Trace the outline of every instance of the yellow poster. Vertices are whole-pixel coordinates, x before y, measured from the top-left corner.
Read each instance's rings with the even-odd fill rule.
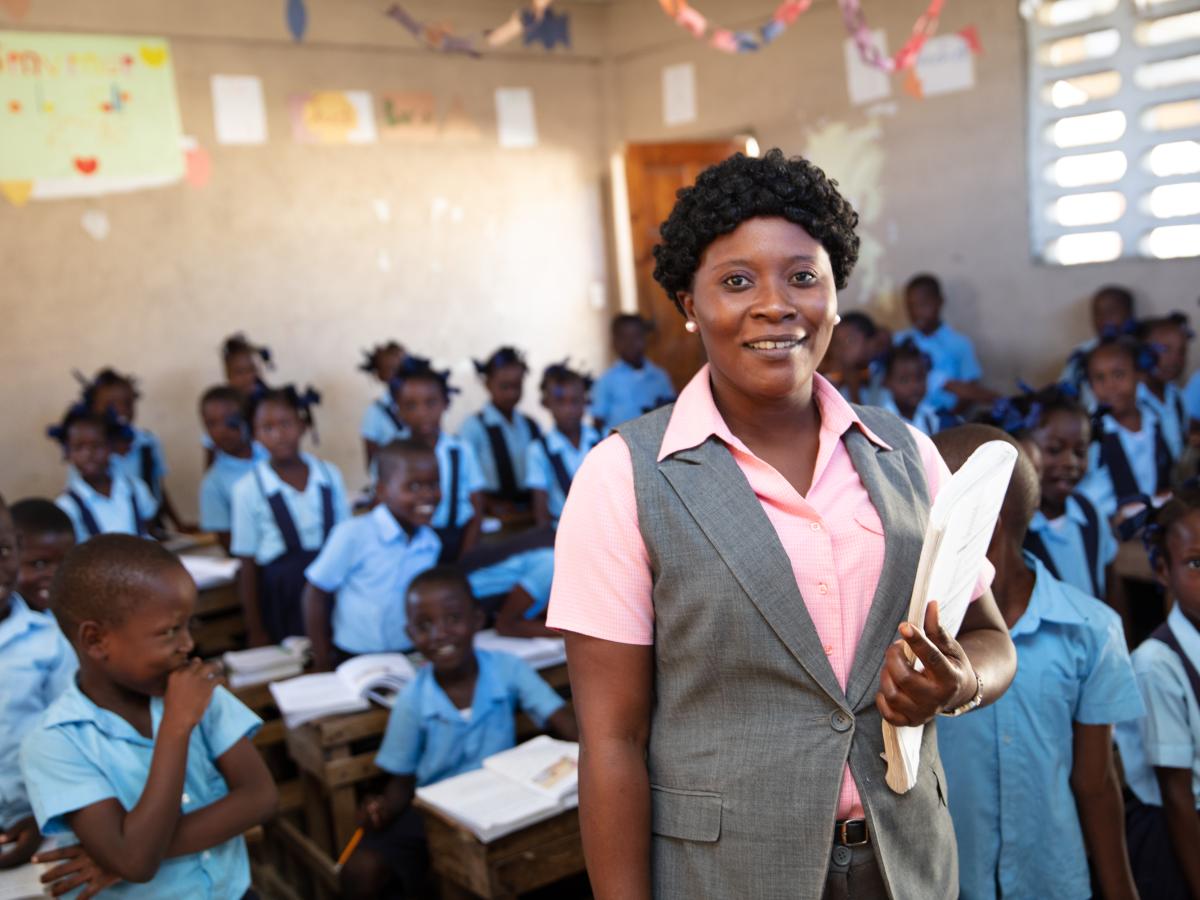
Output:
[[[166,40],[153,38],[0,31],[0,182],[68,182],[149,180],[161,183],[181,178],[184,171],[180,123],[170,50]]]

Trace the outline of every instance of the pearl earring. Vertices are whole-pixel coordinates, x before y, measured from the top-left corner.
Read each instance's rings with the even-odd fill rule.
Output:
[[[835,325],[840,324],[841,320],[842,322],[842,317],[839,315],[835,315]]]
[[[695,321],[689,320],[685,324],[685,330],[690,333],[696,333],[698,330],[698,325]]]

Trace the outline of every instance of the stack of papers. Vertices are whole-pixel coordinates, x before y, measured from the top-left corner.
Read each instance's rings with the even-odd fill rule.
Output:
[[[937,600],[939,622],[952,636],[957,634],[973,596],[973,589],[978,580],[1017,458],[1017,450],[1007,442],[993,441],[981,445],[941,489],[932,506],[913,589],[907,621],[919,629],[923,628],[925,612],[930,601]],[[916,784],[924,726],[898,727],[883,721],[883,733],[888,785],[897,793],[905,793]],[[914,660],[918,671],[923,667],[919,660]]]
[[[403,654],[385,654],[359,655],[340,665],[334,672],[306,675],[272,683],[269,689],[288,729],[322,717],[367,710],[371,699],[390,708],[397,693],[416,676],[410,661]]]
[[[196,583],[198,590],[206,590],[231,584],[236,576],[240,565],[239,560],[222,557],[185,553],[178,557]]]
[[[539,670],[566,663],[565,640],[558,638],[543,637],[533,638],[517,638],[500,636],[492,629],[476,633],[474,644],[476,649],[488,651],[508,653],[521,659],[534,669]]]
[[[293,677],[302,673],[307,661],[310,643],[306,638],[289,638],[282,644],[224,653],[222,663],[227,674],[230,687],[235,689],[252,685],[276,681]]]
[[[417,796],[422,802],[466,826],[485,844],[491,841],[574,808],[578,803],[578,744],[541,736],[524,744],[485,759],[482,768],[417,789]]]

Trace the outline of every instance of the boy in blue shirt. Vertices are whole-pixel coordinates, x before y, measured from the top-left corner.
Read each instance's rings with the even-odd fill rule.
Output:
[[[1111,751],[1113,724],[1138,719],[1143,713],[1118,616],[1097,600],[1051,577],[1039,560],[1021,550],[1025,532],[1039,501],[1039,476],[1022,445],[997,428],[971,424],[941,433],[933,439],[950,469],[955,472],[980,445],[991,440],[1006,440],[1020,452],[987,555],[997,571],[992,589],[1018,652],[1018,672],[1007,692],[993,705],[938,724],[938,743],[947,780],[949,804],[959,848],[961,898],[1042,897],[1077,900],[1092,897],[1088,865],[1089,849],[1102,897],[1130,900],[1136,896],[1125,847],[1121,790]]]
[[[383,896],[394,879],[410,890],[423,878],[424,844],[420,816],[410,807],[416,788],[479,768],[486,757],[515,746],[515,713],[520,709],[557,738],[578,740],[578,727],[565,702],[525,663],[507,654],[474,650],[473,639],[484,617],[463,574],[451,567],[437,567],[415,578],[406,596],[408,633],[417,649],[429,662],[396,699],[375,764],[392,776],[383,795],[366,798],[359,813],[368,834],[341,872],[343,897],[370,898]]]
[[[439,470],[434,451],[418,440],[399,440],[376,450],[375,461],[379,471],[375,489],[377,504],[370,513],[338,523],[317,557],[307,568],[303,602],[307,633],[312,643],[316,671],[326,671],[351,654],[412,650],[403,615],[392,615],[393,607],[402,607],[407,586],[418,574],[436,565],[442,545],[429,525],[440,499]]]
[[[925,401],[938,412],[956,412],[972,402],[991,402],[996,396],[979,384],[982,373],[972,342],[968,337],[955,331],[942,321],[944,298],[940,281],[932,274],[920,274],[910,279],[905,289],[905,304],[912,327],[894,334],[893,342],[898,345],[910,339],[931,360]]]
[[[596,380],[592,396],[592,412],[596,428],[603,433],[675,399],[675,391],[668,374],[645,358],[648,323],[639,316],[630,314],[615,316],[611,329],[613,348],[619,359]]]
[[[20,543],[20,569],[18,592],[30,608],[42,613],[48,609],[50,585],[58,567],[69,550],[76,545],[74,528],[69,517],[49,499],[29,498],[13,504],[11,512]]]
[[[227,552],[231,546],[233,489],[237,482],[252,471],[255,463],[268,459],[268,453],[261,445],[251,439],[249,425],[244,417],[240,395],[231,387],[222,385],[209,388],[201,398],[200,414],[214,453],[213,461],[202,478],[199,489],[200,529],[213,533]]]
[[[113,897],[148,898],[180,897],[240,900],[251,886],[243,832],[273,815],[277,797],[271,776],[250,739],[262,721],[216,683],[217,669],[190,657],[194,644],[187,628],[196,602],[196,585],[177,559],[157,544],[124,535],[103,535],[74,549],[64,560],[51,592],[51,608],[81,661],[78,676],[50,706],[21,746],[21,768],[37,824],[46,835],[74,836],[95,862],[124,881],[109,889]]]

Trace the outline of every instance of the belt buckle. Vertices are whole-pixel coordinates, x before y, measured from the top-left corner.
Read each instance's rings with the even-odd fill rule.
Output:
[[[865,820],[844,820],[838,824],[838,835],[841,845],[848,847],[866,846],[869,842],[869,832],[866,826]],[[850,841],[848,837],[848,826],[855,821],[861,821],[863,826],[863,839],[858,841]]]

